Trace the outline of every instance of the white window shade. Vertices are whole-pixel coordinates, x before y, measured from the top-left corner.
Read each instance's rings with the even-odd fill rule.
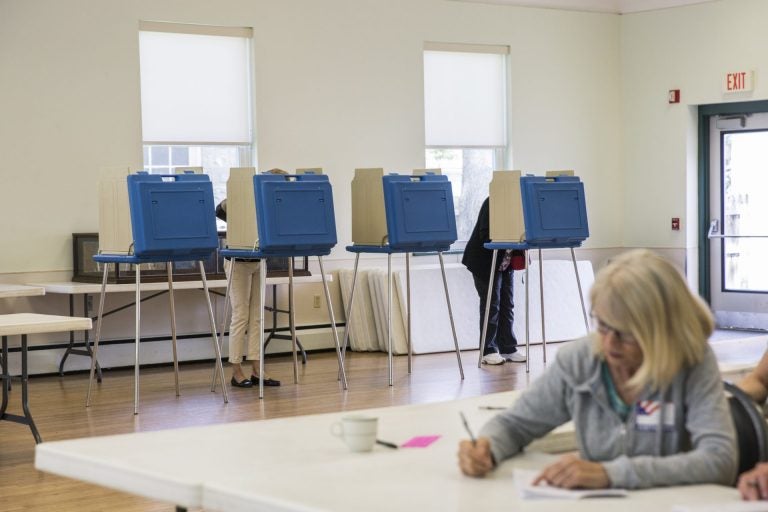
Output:
[[[505,55],[494,53],[424,51],[424,62],[425,134],[427,146],[467,147],[472,146],[506,146]]]
[[[251,144],[249,85],[249,38],[213,35],[147,31],[140,31],[141,98],[143,139],[145,144],[162,143],[182,143]]]

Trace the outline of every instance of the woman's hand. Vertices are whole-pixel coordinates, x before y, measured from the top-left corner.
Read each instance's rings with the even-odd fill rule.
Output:
[[[752,501],[768,499],[768,463],[760,463],[753,469],[742,474],[739,479],[737,487],[743,499]]]
[[[481,437],[474,443],[468,440],[464,440],[460,442],[458,455],[460,469],[466,475],[476,477],[482,477],[494,469],[493,459],[491,453],[489,438]]]
[[[580,459],[577,455],[572,454],[561,457],[558,461],[551,465],[546,467],[538,477],[534,480],[533,485],[545,482],[553,486],[558,487],[571,489],[576,488],[584,488],[591,489],[606,488],[610,486],[610,481],[606,472],[602,464],[588,461]]]

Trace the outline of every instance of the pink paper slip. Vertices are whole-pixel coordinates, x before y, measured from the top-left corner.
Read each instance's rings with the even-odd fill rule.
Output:
[[[400,446],[406,448],[422,448],[427,447],[437,440],[442,436],[439,435],[431,435],[427,436],[416,436],[407,441]]]

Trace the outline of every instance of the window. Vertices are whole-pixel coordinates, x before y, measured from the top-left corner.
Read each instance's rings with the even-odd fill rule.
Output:
[[[253,32],[248,28],[221,27],[152,22],[141,22],[139,35],[140,52],[143,156],[145,170],[151,173],[172,174],[175,167],[199,166],[211,177],[216,203],[226,197],[226,182],[230,167],[253,166],[253,151],[251,113],[250,49]]]
[[[440,168],[452,183],[459,241],[465,241],[469,238],[480,207],[486,197],[493,170],[503,168],[507,143],[506,126],[506,55],[510,52],[507,46],[473,45],[442,43],[426,43],[424,53],[425,138],[426,142],[425,163],[427,168]]]

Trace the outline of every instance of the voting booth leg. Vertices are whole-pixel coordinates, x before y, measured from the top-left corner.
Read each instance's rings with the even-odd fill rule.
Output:
[[[457,359],[459,369],[462,381],[464,379],[464,375],[457,335],[455,327],[451,304],[447,282],[444,266],[444,261],[442,252],[438,251],[443,281],[450,322]],[[409,319],[410,317],[410,310],[409,312]]]
[[[490,279],[489,277],[488,290],[486,296],[486,302],[480,342],[480,351],[478,361],[478,368],[481,368],[486,342],[486,338],[488,326],[492,290],[495,270],[496,254],[495,251],[491,258]]]
[[[329,313],[329,317],[336,348],[338,362],[342,380],[343,389],[347,390],[347,381],[343,361],[336,323],[329,290],[324,271],[322,256],[318,256],[318,259],[323,286],[326,303]]]
[[[259,353],[259,398],[263,400],[264,390],[264,371],[265,349],[264,324],[264,309],[262,306],[259,310],[260,323],[259,342],[260,346]],[[261,304],[264,305],[266,282],[266,260],[263,260],[259,266],[260,277],[259,282],[259,291]],[[234,257],[231,262],[234,266]],[[230,270],[232,276],[233,266]]]
[[[574,248],[571,247],[570,250],[575,273],[578,290],[581,303],[582,310],[583,316],[586,332],[588,335],[590,328],[588,318],[585,305],[583,293],[580,281],[580,277],[575,256]]]
[[[293,279],[294,275],[293,258],[289,258],[289,307],[290,311],[289,316],[289,324],[291,336],[291,342],[293,359],[294,383],[298,385],[298,369],[297,346],[297,339],[295,325],[295,315],[294,292],[294,283]]]
[[[546,363],[546,346],[545,323],[544,300],[543,266],[542,261],[542,253],[540,247],[538,250],[539,273],[540,291],[540,296],[541,330],[542,336],[543,358],[543,362]],[[527,352],[525,357],[528,358]]]
[[[109,263],[104,263],[104,267],[98,311],[97,320],[97,324],[94,342],[90,371],[89,381],[86,400],[86,407],[90,406],[92,388],[97,362],[97,353],[100,340],[106,289],[108,274]]]
[[[230,261],[230,271],[227,277],[227,284],[224,299],[224,312],[218,337],[220,350],[223,343],[223,339],[224,335],[227,331],[227,323],[229,311],[231,283],[234,272],[234,267],[236,259],[232,258]],[[216,380],[218,376],[218,365],[214,365],[211,387],[211,392],[215,392],[216,386]],[[262,314],[261,323],[263,333],[263,312]]]
[[[135,300],[136,304],[135,309],[135,356],[134,379],[134,415],[138,414],[140,365],[139,360],[141,310],[140,282],[140,264],[135,264]]]
[[[342,360],[344,360],[347,346],[349,341],[350,333],[350,328],[352,320],[352,310],[355,292],[360,253],[356,253],[353,275],[352,285],[348,307],[347,307],[345,319],[346,319],[345,333],[342,348]],[[338,379],[341,380],[341,372],[339,372]]]
[[[526,373],[529,373],[530,369],[530,333],[529,324],[530,320],[529,309],[529,263],[526,251],[524,280],[525,278],[525,307],[526,315],[525,322],[526,352]]]
[[[226,384],[223,370],[220,347],[216,330],[215,320],[203,262],[201,259],[198,263],[206,301],[215,355],[215,365],[218,369],[220,373],[220,382],[222,386],[223,397],[224,403],[228,403],[228,397]]]
[[[388,255],[388,271],[387,275],[388,279],[388,301],[387,336],[388,358],[388,370],[389,386],[393,386],[393,358],[392,335],[392,261],[391,263],[392,256],[390,252]]]
[[[174,369],[175,391],[177,397],[180,396],[179,375],[178,353],[177,346],[177,335],[175,311],[175,305],[172,275],[172,264],[169,260],[167,263],[167,276],[169,291],[169,308],[171,321],[172,348]]]
[[[405,252],[406,262],[406,290],[407,312],[407,328],[406,339],[408,354],[408,373],[412,374],[412,356],[411,331],[411,305],[410,282],[410,253]]]

